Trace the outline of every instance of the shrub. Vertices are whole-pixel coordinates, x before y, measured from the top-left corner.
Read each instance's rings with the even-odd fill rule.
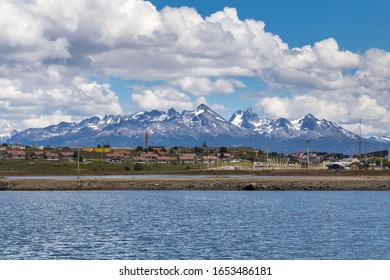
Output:
[[[136,171],[140,171],[144,169],[143,165],[139,163],[135,163],[134,166],[134,170]]]
[[[125,171],[130,171],[130,167],[128,166],[126,166],[124,167]]]

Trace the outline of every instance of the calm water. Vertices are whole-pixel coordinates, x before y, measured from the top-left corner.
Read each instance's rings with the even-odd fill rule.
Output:
[[[127,191],[89,192],[0,192],[0,259],[390,259],[390,192],[270,192],[167,191]]]

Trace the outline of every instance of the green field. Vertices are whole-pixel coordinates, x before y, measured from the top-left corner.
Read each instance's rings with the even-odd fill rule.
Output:
[[[149,174],[216,174],[239,173],[234,171],[223,171],[207,170],[208,165],[204,163],[185,164],[179,163],[153,163],[141,164],[142,170],[135,171],[133,163],[122,162],[118,163],[113,163],[102,161],[94,159],[89,161],[80,162],[80,175],[116,175]],[[46,175],[77,175],[78,171],[78,166],[77,161],[62,160],[58,161],[36,160],[32,160],[0,159],[0,176],[23,176]],[[249,163],[240,163],[240,166],[249,166]],[[215,164],[210,166],[215,168]]]

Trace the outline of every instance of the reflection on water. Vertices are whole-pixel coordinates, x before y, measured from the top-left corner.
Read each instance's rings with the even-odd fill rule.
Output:
[[[0,259],[390,259],[390,192],[271,192],[160,191],[126,191],[68,192],[0,192]]]

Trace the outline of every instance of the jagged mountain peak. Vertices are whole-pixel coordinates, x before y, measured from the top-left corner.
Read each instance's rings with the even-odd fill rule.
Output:
[[[0,141],[4,143],[6,143],[8,140],[9,139],[13,137],[13,136],[18,134],[18,131],[14,129],[6,133],[0,134]]]
[[[280,118],[276,120],[275,123],[277,127],[288,128],[294,127],[293,126],[292,124],[288,119],[284,118]]]
[[[374,137],[370,137],[369,140],[370,140],[380,143],[390,144],[390,137],[384,136],[372,136]]]
[[[174,108],[170,108],[168,111],[168,117],[172,118],[177,117],[180,115],[179,112],[177,112]]]
[[[264,119],[260,118],[258,114],[250,107],[243,111],[241,110],[237,110],[231,117],[229,121],[231,123],[232,123],[237,126],[242,128],[249,129],[257,127],[262,123],[264,122]]]
[[[196,109],[197,110],[211,110],[208,106],[203,103],[199,105],[198,105]]]
[[[306,129],[310,130],[314,130],[319,126],[318,121],[320,121],[311,114],[307,114],[302,120],[300,124],[300,129],[302,130]]]
[[[306,115],[305,116],[292,121],[291,123],[294,125],[297,130],[315,130],[319,125],[319,119],[310,113]]]
[[[357,145],[351,145],[351,142],[356,142],[358,138],[355,134],[330,121],[324,119],[320,120],[311,114],[292,121],[285,118],[274,119],[262,118],[250,107],[244,110],[237,110],[228,121],[205,104],[201,104],[192,110],[185,110],[180,113],[173,108],[169,109],[167,113],[159,110],[146,111],[123,116],[117,115],[107,115],[102,118],[96,117],[87,118],[78,123],[68,123],[64,122],[44,128],[29,129],[16,133],[6,142],[18,142],[27,144],[54,145],[76,145],[91,146],[108,142],[114,146],[132,146],[143,145],[145,130],[154,131],[151,141],[153,145],[176,146],[193,146],[200,145],[203,141],[212,142],[216,145],[235,146],[248,146],[259,147],[260,143],[266,143],[284,145],[291,142],[291,146],[303,145],[302,139],[310,138],[314,141],[322,142],[333,149],[343,149],[339,144],[343,141],[348,144],[343,147],[356,149]],[[332,141],[337,144],[331,146]]]
[[[210,114],[215,116],[219,116],[220,117],[218,113],[217,113],[212,109],[208,106],[202,103],[202,104],[199,105],[193,112],[198,115],[203,114]]]

